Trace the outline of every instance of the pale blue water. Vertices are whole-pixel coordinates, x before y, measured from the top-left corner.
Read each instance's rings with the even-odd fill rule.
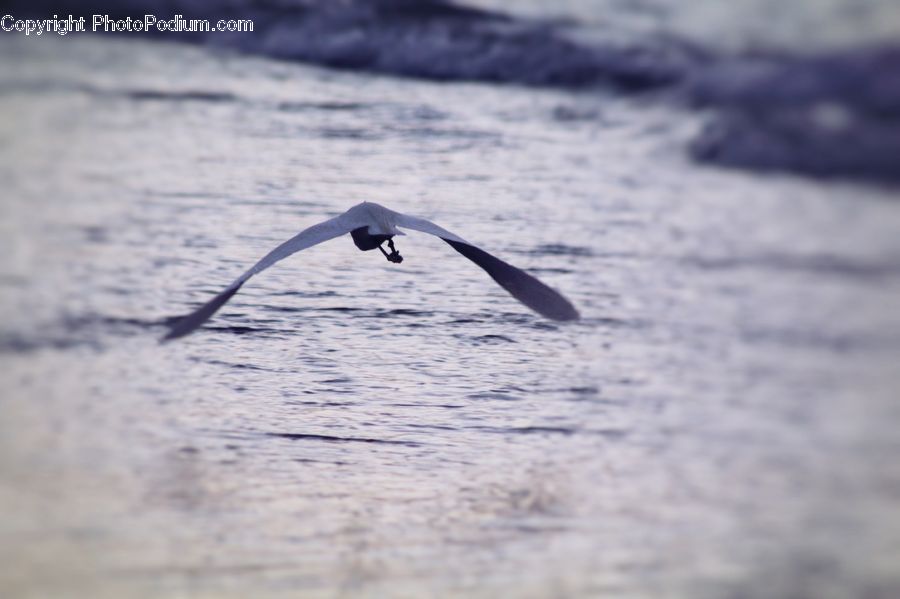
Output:
[[[184,47],[94,38],[28,42],[0,39],[0,172],[3,182],[0,352],[0,589],[5,597],[255,596],[780,597],[893,596],[900,587],[900,468],[897,464],[900,253],[896,192],[874,187],[715,170],[690,164],[681,151],[703,116],[617,97],[464,83],[439,84],[323,70]],[[293,257],[252,281],[203,331],[174,344],[158,345],[163,320],[201,303],[277,243],[364,199],[429,218],[564,290],[585,318],[562,326],[535,317],[439,240],[412,234],[397,241],[406,260],[398,267],[342,238]]]

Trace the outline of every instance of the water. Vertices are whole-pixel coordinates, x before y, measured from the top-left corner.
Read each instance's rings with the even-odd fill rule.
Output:
[[[225,4],[198,0],[127,0],[92,4],[92,10],[118,20],[146,15],[204,19],[213,25],[220,19],[252,20],[253,32],[202,31],[129,33],[121,39],[154,39],[187,43],[356,72],[365,72],[439,81],[475,81],[572,90],[602,89],[706,109],[707,123],[681,145],[697,161],[731,167],[898,184],[900,175],[900,17],[894,0],[803,0],[786,5],[768,0],[740,0],[718,7],[658,0],[570,0],[560,3],[520,0],[510,3],[480,0],[472,7],[439,0],[370,0],[265,2],[234,0]],[[92,22],[80,0],[13,0],[7,10],[17,18],[45,19],[50,14],[75,15]],[[68,38],[90,35],[72,32]]]
[[[786,3],[775,0],[736,0],[727,3],[685,2],[677,0],[557,0],[551,3],[543,0],[469,0],[466,4],[540,18],[556,19],[577,26],[587,32],[601,30],[605,36],[616,35],[644,36],[653,34],[676,35],[712,47],[729,51],[772,48],[809,53],[873,43],[896,42],[900,35],[900,12],[891,0],[802,0]]]
[[[442,84],[325,70],[195,48],[107,38],[43,39],[39,42],[0,38],[0,171],[2,175],[0,375],[0,589],[5,597],[344,596],[891,597],[900,589],[900,481],[897,392],[900,349],[900,208],[889,188],[718,170],[693,165],[680,150],[702,125],[702,116],[660,104],[609,95],[464,83]],[[562,289],[585,317],[577,323],[553,324],[529,313],[438,239],[412,234],[397,241],[406,261],[398,267],[342,238],[294,256],[256,278],[204,329],[181,341],[160,346],[165,321],[206,300],[277,243],[364,199],[429,218]]]

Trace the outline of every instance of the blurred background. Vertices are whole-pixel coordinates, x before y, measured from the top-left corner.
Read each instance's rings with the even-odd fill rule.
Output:
[[[900,196],[900,10],[893,0],[675,2],[670,0],[438,1],[163,0],[24,2],[0,2],[5,31],[0,32],[0,310],[0,596],[15,598],[74,597],[896,597],[900,592]],[[558,325],[530,313],[439,240],[414,233],[397,240],[406,261],[397,266],[340,238],[292,257],[254,279],[201,331],[176,343],[158,344],[170,321],[212,296],[282,240],[365,199],[432,220],[560,289],[581,310],[582,320]],[[15,21],[69,16],[118,19],[251,20],[252,31],[166,31],[24,35]]]

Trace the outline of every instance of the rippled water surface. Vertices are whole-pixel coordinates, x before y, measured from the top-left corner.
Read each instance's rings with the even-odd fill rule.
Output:
[[[578,94],[475,84],[438,84],[329,71],[184,47],[95,38],[31,41],[0,39],[0,172],[5,187],[0,207],[0,389],[0,588],[4,597],[254,596],[693,597],[893,597],[900,591],[900,406],[898,399],[900,344],[900,207],[893,192],[877,188],[707,169],[689,163],[680,149],[702,123],[703,115],[595,92]],[[178,342],[158,345],[164,322],[207,299],[278,242],[365,199],[431,219],[562,289],[582,311],[582,321],[559,325],[534,316],[438,239],[412,233],[397,242],[406,260],[398,267],[342,238],[292,257],[256,278],[203,330]]]

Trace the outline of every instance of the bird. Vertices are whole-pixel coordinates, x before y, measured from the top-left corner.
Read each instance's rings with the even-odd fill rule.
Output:
[[[362,251],[380,250],[389,262],[400,265],[404,259],[395,247],[393,237],[406,235],[399,227],[438,236],[459,253],[480,267],[517,300],[544,317],[558,321],[572,321],[580,318],[579,313],[568,299],[533,276],[492,255],[455,234],[425,219],[393,211],[376,203],[366,201],[352,207],[344,213],[309,227],[271,251],[214,297],[197,309],[174,322],[161,341],[170,341],[190,334],[213,316],[250,278],[295,253],[349,233],[356,247]],[[385,243],[391,252],[384,250]]]

